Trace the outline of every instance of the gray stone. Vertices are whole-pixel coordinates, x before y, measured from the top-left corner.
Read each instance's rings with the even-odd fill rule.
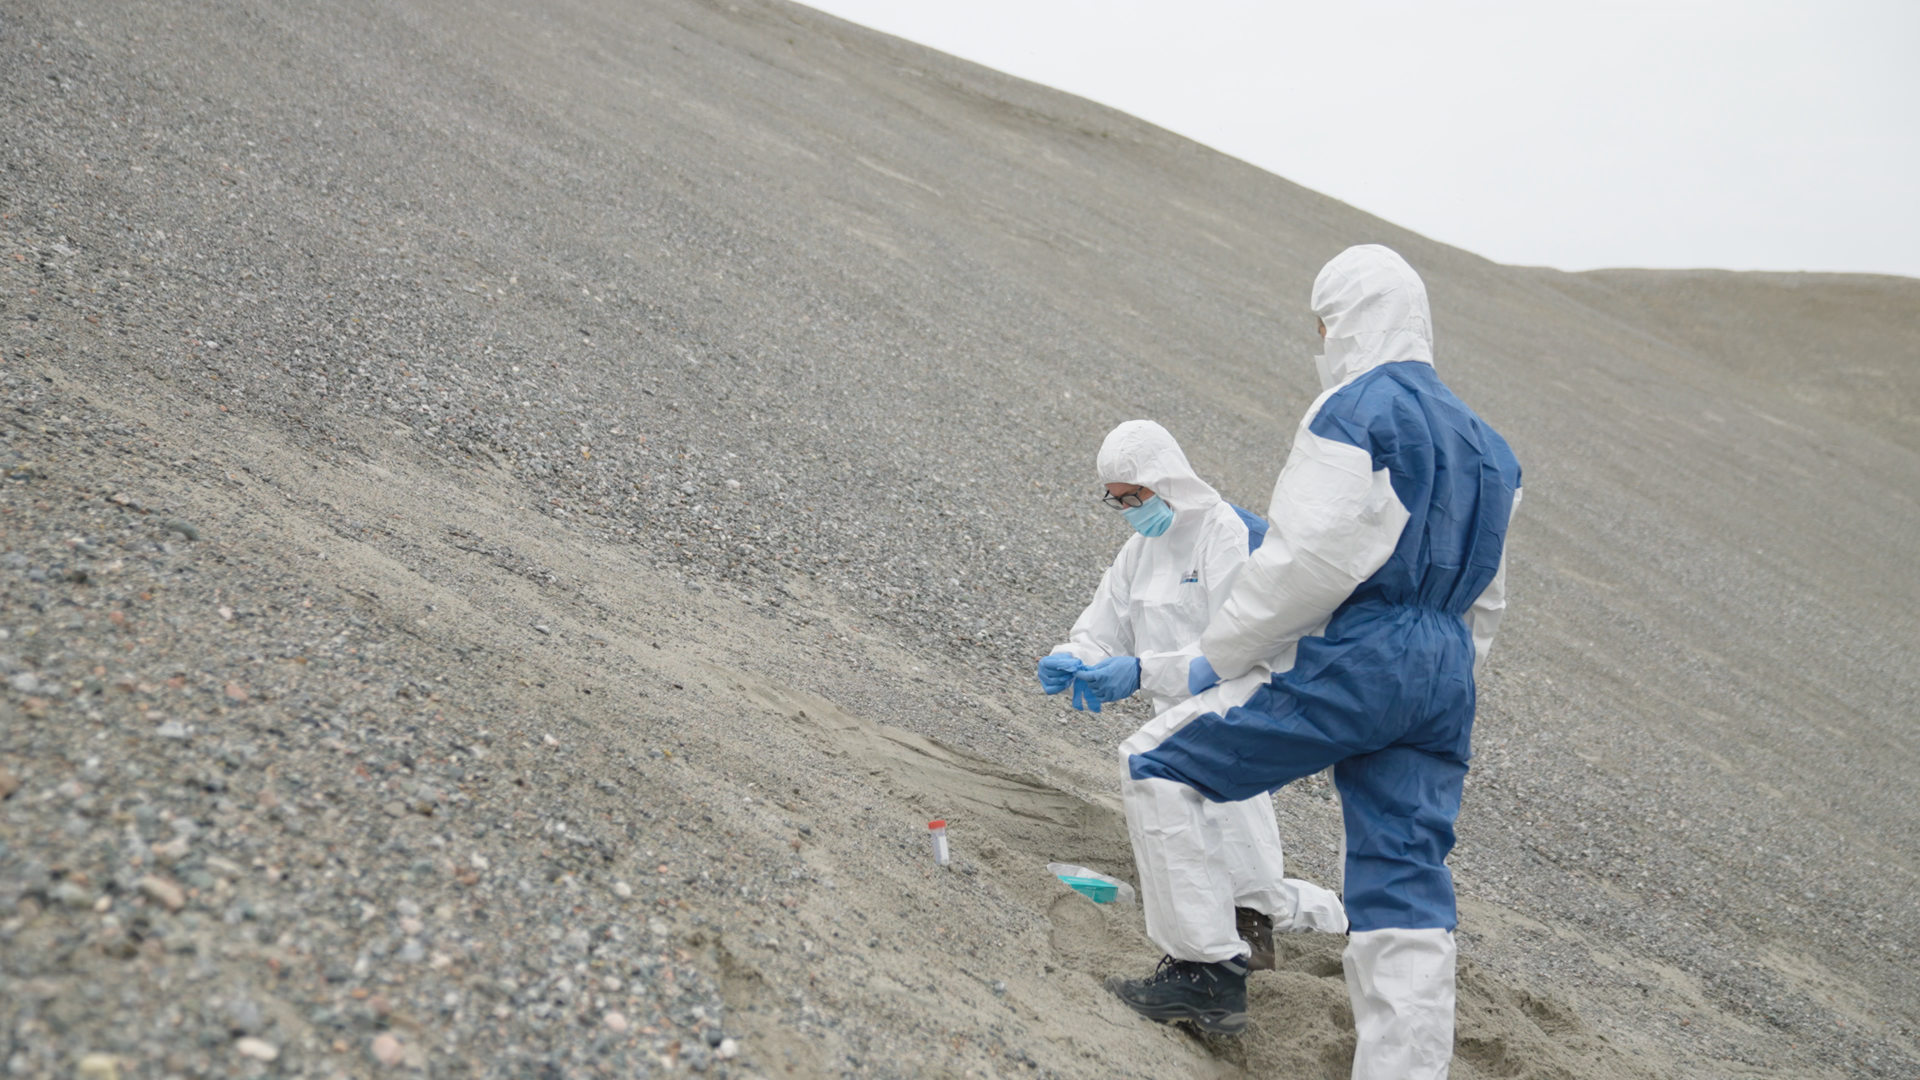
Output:
[[[224,1016],[231,1030],[240,1033],[253,1034],[259,1032],[263,1025],[262,1013],[258,1004],[248,997],[238,997],[227,1002],[224,1008]]]

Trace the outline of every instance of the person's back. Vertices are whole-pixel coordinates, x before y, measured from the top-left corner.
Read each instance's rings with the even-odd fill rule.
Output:
[[[1403,723],[1402,741],[1464,762],[1474,705],[1472,636],[1465,617],[1499,572],[1505,528],[1519,484],[1519,466],[1505,442],[1445,386],[1429,363],[1405,361],[1372,368],[1326,400],[1308,427],[1317,436],[1347,443],[1368,453],[1374,470],[1387,470],[1397,499],[1410,515],[1392,555],[1334,613],[1324,636],[1302,641],[1294,665],[1320,665],[1324,653],[1341,653],[1338,676],[1315,681],[1310,692],[1324,698],[1338,693],[1366,701],[1367,724]],[[1358,653],[1361,640],[1378,644],[1378,662],[1364,663]]]
[[[1247,625],[1273,613],[1257,609],[1258,596],[1242,591],[1208,632],[1202,650],[1224,672],[1260,664],[1285,671],[1285,692],[1316,727],[1315,737],[1350,751],[1404,744],[1463,764],[1467,759],[1474,704],[1475,636],[1492,637],[1490,625],[1476,636],[1470,617],[1501,571],[1504,535],[1520,482],[1520,468],[1507,443],[1444,385],[1429,362],[1407,360],[1372,367],[1327,395],[1301,424],[1300,435],[1320,444],[1321,459],[1341,452],[1390,484],[1393,505],[1379,500],[1375,538],[1404,514],[1388,549],[1350,528],[1335,536],[1295,519],[1276,524],[1280,539],[1302,554],[1316,548],[1363,556],[1374,545],[1385,560],[1347,595],[1324,624],[1287,644],[1291,654],[1261,655],[1263,637],[1246,633]],[[1333,757],[1308,770],[1285,739],[1239,754],[1244,782],[1203,792],[1229,800],[1272,789],[1277,760],[1289,760],[1288,781],[1332,764]],[[1185,744],[1206,739],[1201,729],[1167,738],[1151,755],[1170,769],[1143,764],[1140,775],[1206,775],[1212,783],[1231,778],[1217,769],[1190,771],[1177,765]]]

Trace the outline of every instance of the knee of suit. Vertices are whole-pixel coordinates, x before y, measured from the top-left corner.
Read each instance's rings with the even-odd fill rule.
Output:
[[[1407,748],[1395,747],[1343,761],[1335,768],[1335,780],[1341,794],[1347,839],[1344,897],[1353,929],[1453,929],[1457,922],[1454,892],[1445,860],[1452,849],[1466,763]]]
[[[1402,861],[1358,856],[1349,851],[1346,863],[1343,896],[1350,927],[1354,932],[1390,929],[1427,929],[1454,930],[1457,924],[1457,908],[1449,870],[1444,866],[1421,866]]]

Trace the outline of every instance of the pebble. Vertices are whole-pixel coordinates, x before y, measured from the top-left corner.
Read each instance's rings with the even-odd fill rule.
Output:
[[[0,801],[9,798],[20,787],[20,781],[9,771],[0,767]]]
[[[728,1037],[722,1039],[714,1051],[716,1057],[722,1060],[729,1060],[737,1056],[739,1052],[739,1044],[734,1038]]]
[[[31,694],[37,692],[41,685],[39,680],[33,672],[22,672],[12,676],[9,681],[13,690],[23,694]]]
[[[118,1057],[112,1054],[100,1053],[87,1053],[78,1060],[75,1074],[78,1080],[119,1080],[120,1074]]]
[[[382,1065],[390,1067],[400,1064],[404,1056],[404,1047],[400,1040],[391,1033],[383,1033],[373,1038],[370,1049],[373,1057]]]
[[[139,879],[138,886],[141,893],[154,902],[159,904],[171,911],[177,912],[185,906],[186,898],[179,886],[164,878],[154,875],[149,875]]]
[[[612,890],[617,897],[623,900],[630,899],[633,895],[633,889],[626,881],[616,881],[613,885]]]
[[[618,1011],[608,1011],[603,1017],[603,1022],[607,1028],[617,1034],[626,1032],[629,1027],[629,1022],[625,1015]]]
[[[229,879],[239,879],[243,874],[243,870],[239,865],[225,858],[215,855],[209,855],[204,861],[205,868],[209,871]]]
[[[91,906],[94,898],[88,890],[71,881],[63,881],[52,889],[50,895],[53,900],[68,908],[81,909]]]
[[[280,1052],[278,1047],[265,1040],[249,1036],[236,1040],[235,1047],[241,1055],[264,1062],[271,1062],[277,1059]]]
[[[158,737],[170,739],[186,739],[189,733],[184,724],[177,720],[167,720],[159,725],[155,732]]]
[[[263,1023],[263,1018],[259,1006],[250,999],[243,997],[229,1002],[225,1010],[229,1026],[233,1031],[250,1034],[259,1031]]]

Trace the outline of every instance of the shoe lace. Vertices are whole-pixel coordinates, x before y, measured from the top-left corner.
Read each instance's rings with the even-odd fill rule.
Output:
[[[1187,961],[1177,960],[1169,955],[1164,955],[1153,974],[1142,982],[1151,985],[1175,981],[1197,981],[1197,964]]]

